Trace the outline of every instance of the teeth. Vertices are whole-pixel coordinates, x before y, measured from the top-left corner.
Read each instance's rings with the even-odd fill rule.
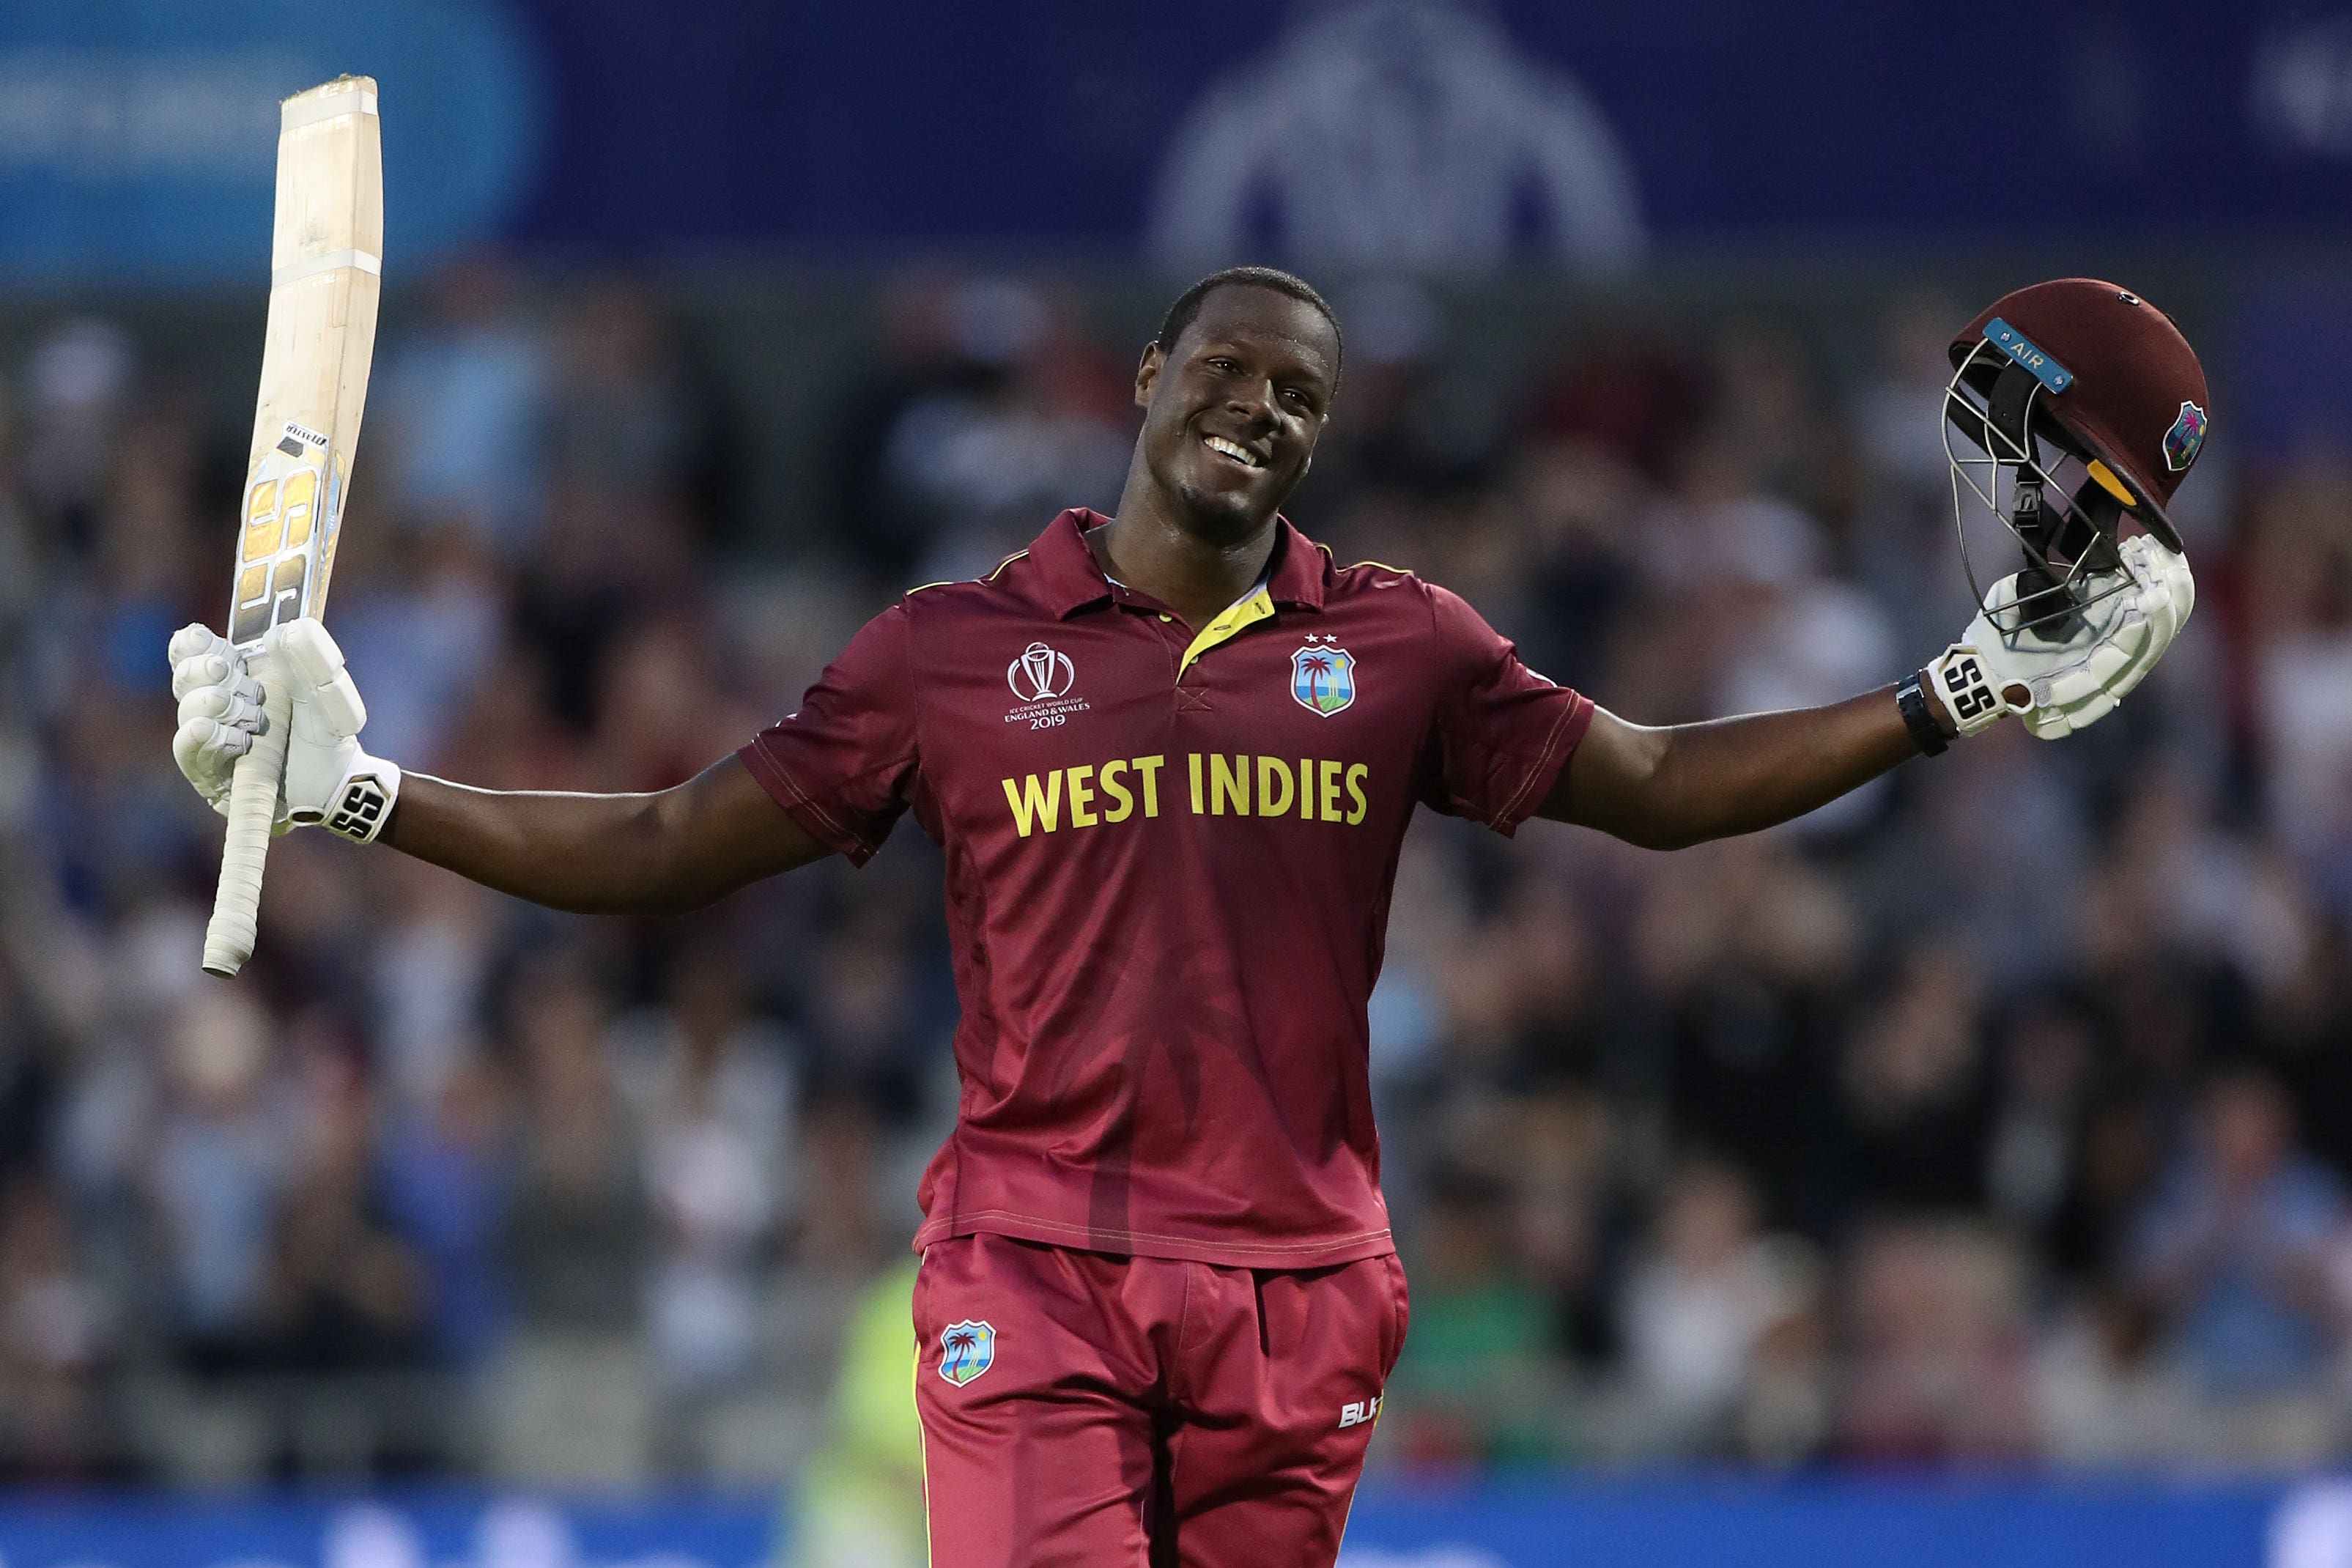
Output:
[[[1261,461],[1256,456],[1236,443],[1223,437],[1212,435],[1204,437],[1204,443],[1213,450],[1225,455],[1254,468],[1261,466]]]

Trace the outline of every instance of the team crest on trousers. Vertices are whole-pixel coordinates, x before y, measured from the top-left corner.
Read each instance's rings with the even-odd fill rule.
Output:
[[[937,1369],[940,1376],[959,1388],[977,1379],[993,1364],[997,1331],[986,1321],[963,1321],[947,1326],[940,1334],[940,1357]]]
[[[1356,658],[1329,637],[1308,636],[1304,646],[1291,656],[1291,695],[1299,705],[1320,716],[1328,717],[1350,706],[1357,696]]]

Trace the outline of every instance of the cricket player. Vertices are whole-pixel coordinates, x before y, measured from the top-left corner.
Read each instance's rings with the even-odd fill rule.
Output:
[[[1338,563],[1277,512],[1308,468],[1343,381],[1340,324],[1312,286],[1271,268],[1212,275],[1178,298],[1136,372],[1141,426],[1116,514],[1067,510],[985,579],[919,587],[867,622],[792,712],[683,785],[631,796],[488,792],[402,770],[361,750],[352,679],[315,620],[276,633],[293,701],[283,809],[537,902],[573,911],[682,910],[833,853],[864,864],[906,812],[941,847],[958,998],[959,1118],[923,1180],[913,1321],[933,1562],[949,1568],[1138,1564],[1239,1568],[1331,1564],[1408,1311],[1381,1193],[1367,1068],[1367,1019],[1402,838],[1417,806],[1475,819],[1507,836],[1537,815],[1663,849],[1771,826],[2012,713],[2048,738],[2095,721],[2148,671],[2188,613],[2193,586],[2165,508],[2203,437],[2207,390],[2192,353],[2165,316],[2112,284],[2068,279],[2008,295],[1955,340],[1953,470],[2024,542],[2027,567],[1995,583],[1959,643],[1901,681],[1830,706],[1657,729],[1627,721],[1537,673],[1463,599],[1404,569]],[[217,636],[192,626],[173,641],[180,766],[215,802],[257,719],[259,690]]]

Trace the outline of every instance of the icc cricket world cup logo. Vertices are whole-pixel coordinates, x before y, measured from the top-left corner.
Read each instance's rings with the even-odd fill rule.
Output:
[[[1023,701],[1029,703],[1047,701],[1066,696],[1075,683],[1075,668],[1069,658],[1040,641],[1032,643],[1007,668],[1006,676],[1011,691]]]

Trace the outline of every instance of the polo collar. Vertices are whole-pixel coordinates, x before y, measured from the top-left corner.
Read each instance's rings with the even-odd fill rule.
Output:
[[[1112,586],[1101,572],[1083,535],[1110,520],[1091,509],[1075,508],[1061,512],[1029,548],[1027,555],[1037,574],[1038,595],[1045,606],[1059,619],[1113,598]],[[1277,539],[1265,592],[1274,604],[1321,612],[1323,606],[1328,554],[1283,518],[1276,517]]]

